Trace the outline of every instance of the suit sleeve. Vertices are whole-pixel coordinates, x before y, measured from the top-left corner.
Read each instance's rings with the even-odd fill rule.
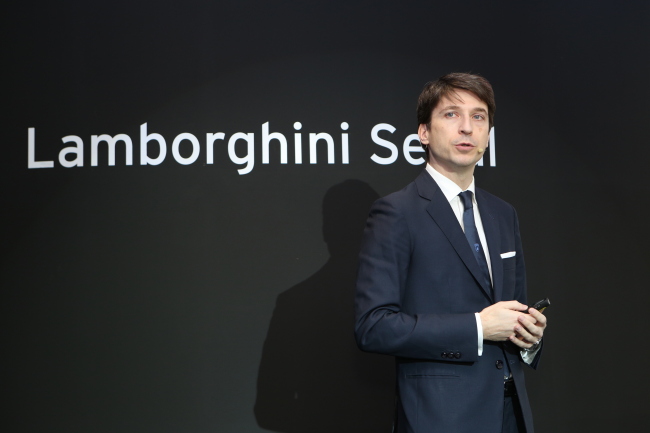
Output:
[[[409,358],[433,360],[472,362],[478,359],[477,343],[478,335],[474,313],[458,314],[426,314],[408,313],[402,310],[402,300],[407,281],[413,245],[411,231],[404,217],[387,199],[381,199],[373,205],[366,227],[360,255],[355,300],[356,327],[355,334],[358,345],[362,350]]]
[[[517,262],[516,269],[516,286],[515,299],[522,303],[528,305],[527,292],[526,274],[523,251],[517,215],[513,208],[516,251]],[[541,356],[543,345],[543,341],[530,363],[523,360],[523,352],[520,350],[520,356],[525,364],[536,370]]]
[[[527,294],[526,272],[523,251],[519,227],[518,217],[516,211],[512,208],[513,221],[516,255],[516,269],[515,292],[514,299],[524,304],[528,305]]]

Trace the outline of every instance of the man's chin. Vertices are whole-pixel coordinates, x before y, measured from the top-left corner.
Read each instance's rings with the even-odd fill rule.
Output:
[[[460,169],[472,168],[481,160],[482,155],[468,155],[465,157],[457,158],[453,161],[453,165]]]

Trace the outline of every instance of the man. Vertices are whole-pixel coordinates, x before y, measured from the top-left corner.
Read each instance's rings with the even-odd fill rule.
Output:
[[[416,180],[400,191],[378,200],[372,207],[364,234],[355,299],[357,344],[363,350],[396,356],[397,381],[396,432],[452,433],[533,432],[532,416],[524,382],[522,362],[536,368],[541,350],[541,341],[546,323],[545,315],[531,308],[527,314],[525,268],[516,212],[512,206],[492,195],[474,187],[473,170],[487,148],[495,110],[494,94],[490,83],[479,75],[452,73],[426,85],[418,101],[418,135],[427,155],[427,166]]]

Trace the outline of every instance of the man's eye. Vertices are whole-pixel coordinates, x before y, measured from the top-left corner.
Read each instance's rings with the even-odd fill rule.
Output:
[[[453,112],[447,112],[446,114],[445,112],[445,117],[454,117],[455,115],[455,113]]]
[[[480,114],[476,114],[473,116],[475,120],[483,120],[486,118],[482,115]]]

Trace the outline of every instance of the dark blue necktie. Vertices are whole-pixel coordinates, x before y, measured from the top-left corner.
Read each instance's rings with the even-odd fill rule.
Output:
[[[492,287],[488,267],[484,250],[481,244],[477,229],[475,223],[473,208],[472,195],[472,191],[464,191],[459,194],[464,206],[463,221],[465,234],[483,275],[487,287]]]

